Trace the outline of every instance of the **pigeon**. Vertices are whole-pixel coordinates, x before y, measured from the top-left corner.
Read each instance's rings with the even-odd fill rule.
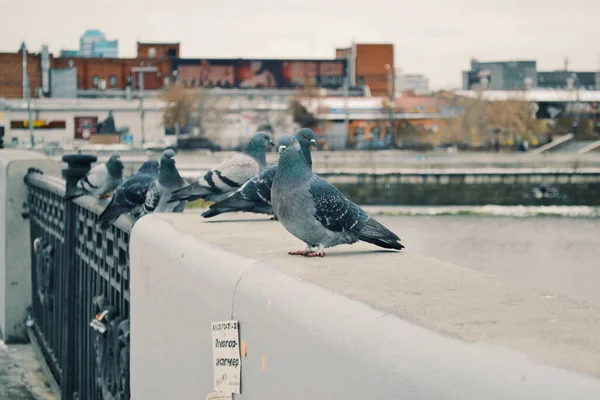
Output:
[[[205,218],[208,218],[225,213],[232,212],[248,212],[272,215],[273,211],[271,203],[271,189],[278,163],[277,161],[244,184],[241,188],[225,199],[211,205],[208,210],[201,215]],[[307,128],[303,128],[298,131],[295,136],[291,135],[283,135],[279,137],[278,144],[280,149],[288,147],[293,139],[297,139],[310,169],[312,162],[310,146],[316,144],[315,135],[311,129]]]
[[[335,187],[312,172],[302,155],[299,141],[292,141],[292,145],[282,150],[273,183],[271,196],[274,214],[290,233],[306,243],[306,249],[288,253],[294,255],[302,255],[310,257],[325,256],[324,249],[342,244],[351,244],[361,240],[388,249],[400,250],[405,247],[400,243],[400,238],[370,216],[358,206],[349,200]],[[319,248],[313,252],[314,247]]]
[[[78,181],[76,186],[65,195],[65,200],[71,200],[81,196],[87,195],[98,196],[100,199],[108,197],[108,194],[115,190],[118,185],[122,183],[123,179],[123,172],[124,166],[118,153],[113,153],[106,163],[97,165],[90,170],[85,176]]]
[[[163,151],[160,159],[158,177],[147,192],[140,216],[155,212],[183,212],[186,202],[185,200],[172,203],[168,202],[173,191],[180,189],[186,185],[186,181],[182,179],[175,165],[175,152],[170,149]]]
[[[266,155],[267,145],[274,145],[269,134],[265,132],[258,132],[251,139],[244,152],[239,153],[224,161],[210,170],[197,182],[173,192],[170,202],[174,202],[183,200],[192,201],[202,199],[215,202],[224,199],[239,188],[250,179],[264,169],[266,165]]]
[[[158,176],[159,163],[153,160],[144,162],[137,172],[128,178],[115,189],[115,192],[109,203],[99,217],[98,224],[102,230],[106,230],[120,215],[128,212],[134,214],[140,211],[146,199],[146,194],[149,189],[154,183]]]

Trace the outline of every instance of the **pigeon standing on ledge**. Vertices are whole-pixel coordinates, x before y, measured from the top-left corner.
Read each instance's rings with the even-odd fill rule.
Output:
[[[201,215],[205,218],[208,218],[230,212],[248,212],[272,215],[273,211],[271,203],[271,188],[278,164],[277,161],[244,184],[241,188],[225,199],[211,205],[208,210]],[[316,144],[315,135],[311,129],[303,128],[298,131],[295,136],[291,135],[281,135],[278,140],[278,145],[285,147],[290,146],[292,140],[296,139],[298,140],[308,166],[312,168],[312,162],[310,146]]]
[[[306,243],[306,250],[288,253],[312,257],[325,255],[324,249],[342,244],[351,244],[361,240],[384,248],[400,250],[404,248],[399,237],[371,217],[358,206],[349,200],[335,187],[313,173],[306,163],[298,141],[292,141],[292,145],[283,150],[279,159],[279,164],[274,178],[271,197],[275,215],[289,232]],[[313,251],[313,247],[318,247],[317,251]]]
[[[227,197],[254,176],[264,169],[266,165],[266,151],[268,146],[273,144],[270,135],[264,132],[258,132],[251,138],[249,143],[244,152],[239,153],[224,161],[209,171],[197,182],[174,192],[171,197],[170,202],[175,202],[183,200],[192,201],[200,199],[204,199],[210,201],[219,201]]]
[[[114,194],[109,203],[99,217],[98,224],[102,230],[106,230],[112,223],[118,219],[120,215],[128,212],[133,214],[140,211],[146,199],[146,195],[149,189],[154,183],[158,176],[159,163],[153,160],[144,162],[138,171],[127,179],[120,185],[116,189]]]
[[[123,180],[123,172],[124,166],[118,153],[113,153],[106,163],[97,165],[90,170],[85,176],[78,181],[76,186],[65,195],[65,199],[69,200],[86,195],[98,196],[100,199],[105,198],[121,184]]]
[[[185,180],[180,175],[175,165],[175,152],[170,149],[163,151],[160,159],[158,177],[148,191],[146,195],[145,201],[142,207],[142,212],[140,216],[154,212],[183,212],[186,202],[185,200],[178,202],[169,203],[172,191],[180,189],[186,185]]]

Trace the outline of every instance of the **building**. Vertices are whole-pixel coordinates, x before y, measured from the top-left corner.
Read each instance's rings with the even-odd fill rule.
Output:
[[[169,59],[129,58],[63,58],[59,57],[52,60],[52,69],[76,68],[77,78],[77,89],[79,95],[83,91],[98,91],[115,90],[122,91],[129,86],[133,89],[139,89],[140,85],[145,90],[156,90],[161,89],[171,81],[171,63]],[[136,69],[144,68],[142,83]]]
[[[23,75],[23,50],[26,54],[27,64],[27,72],[29,79],[29,93],[31,97],[42,94],[42,54],[29,53],[26,48],[22,47],[22,50],[12,53],[0,53],[0,98],[25,98]]]
[[[336,58],[348,60],[350,64],[350,83],[354,85],[367,86],[372,96],[381,96],[388,95],[393,91],[394,85],[394,44],[354,44],[349,48],[340,48],[336,49]]]
[[[548,89],[571,89],[578,88],[584,90],[596,90],[596,88],[600,88],[600,82],[597,82],[597,72],[578,72],[562,70],[555,70],[557,71],[543,72],[538,72],[537,87]]]
[[[394,79],[395,81],[395,91],[398,96],[404,92],[411,92],[419,96],[426,95],[430,93],[429,84],[429,78],[424,75],[420,74],[405,74],[402,69],[397,69]]]
[[[118,57],[118,40],[107,40],[106,36],[100,30],[90,29],[83,34],[80,39],[80,49],[78,55],[80,57],[93,57],[116,58]]]
[[[175,58],[180,58],[180,42],[172,43],[163,43],[141,42],[137,42],[137,58],[160,58],[164,57]]]
[[[536,61],[514,61],[492,62],[480,62],[476,60],[471,60],[471,70],[463,72],[463,90],[470,90],[478,87],[490,90],[522,90],[534,87],[537,83],[537,65]]]

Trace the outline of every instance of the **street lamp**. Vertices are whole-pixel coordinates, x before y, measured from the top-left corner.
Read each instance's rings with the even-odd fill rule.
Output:
[[[385,68],[387,72],[388,93],[389,103],[389,116],[390,130],[389,132],[391,136],[393,141],[395,142],[395,136],[393,126],[394,128],[394,110],[395,106],[394,95],[394,73],[393,69],[390,64],[385,64]]]

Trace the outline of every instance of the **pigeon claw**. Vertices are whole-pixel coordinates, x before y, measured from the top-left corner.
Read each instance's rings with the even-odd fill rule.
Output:
[[[275,216],[271,217],[270,220],[272,220],[276,221],[279,219]]]
[[[321,251],[316,251],[318,252],[313,252],[305,253],[304,255],[307,257],[325,257],[325,253]]]
[[[107,193],[105,194],[100,195],[99,194],[98,199],[102,200],[103,199],[109,198],[111,194],[112,193]]]
[[[300,255],[304,256],[310,253],[304,250],[300,250],[302,251],[296,251],[288,252],[288,255]]]

